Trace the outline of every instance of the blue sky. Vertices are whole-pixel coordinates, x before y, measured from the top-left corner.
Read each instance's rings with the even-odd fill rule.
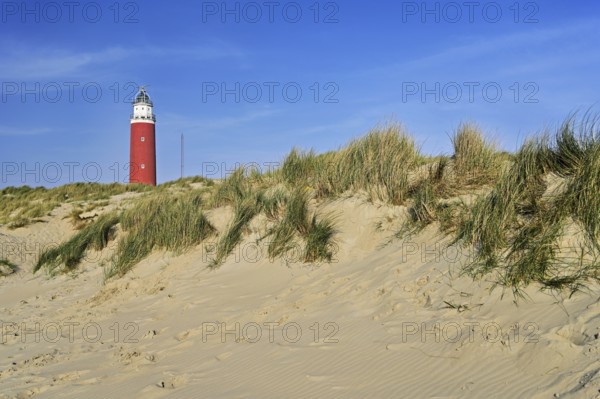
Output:
[[[73,2],[2,1],[0,5],[0,187],[11,185],[50,186],[76,181],[126,181],[129,150],[129,118],[134,88],[144,83],[155,104],[157,119],[157,172],[159,183],[180,177],[180,134],[185,134],[185,174],[221,177],[240,163],[255,163],[265,168],[282,160],[292,147],[322,151],[336,149],[380,123],[393,119],[402,123],[427,154],[451,153],[449,136],[461,122],[475,121],[506,150],[514,150],[526,137],[559,124],[571,111],[597,109],[600,83],[600,3],[553,1],[448,2],[358,1],[257,1],[196,1],[83,1]]]

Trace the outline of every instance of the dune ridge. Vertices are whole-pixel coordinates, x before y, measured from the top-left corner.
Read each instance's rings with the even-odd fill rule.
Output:
[[[77,186],[60,189],[75,198],[35,214],[35,219],[23,224],[27,205],[11,206],[0,229],[1,257],[15,265],[15,272],[0,278],[0,350],[6,362],[0,368],[0,398],[55,397],[198,397],[369,397],[462,398],[466,397],[581,398],[600,397],[600,287],[593,257],[596,225],[568,193],[576,188],[590,196],[595,186],[583,176],[597,169],[582,166],[597,149],[597,137],[581,136],[573,143],[567,134],[554,145],[539,144],[535,151],[512,155],[499,152],[470,124],[457,131],[454,157],[425,158],[397,126],[386,127],[331,154],[292,152],[278,172],[263,175],[241,171],[221,182],[198,177],[169,183],[155,190],[111,188],[107,197],[86,186],[82,197]],[[516,272],[506,260],[518,261],[531,254],[544,254],[533,266],[559,259],[576,245],[591,249],[579,264],[585,266],[575,280],[557,280],[534,267]],[[39,262],[41,253],[93,228],[105,215],[117,215],[107,230],[102,230],[103,244],[67,253],[78,257],[67,268],[59,259],[51,269]],[[481,209],[490,212],[490,199],[510,186],[503,203],[513,206],[514,220],[501,229],[480,222]],[[111,274],[127,240],[138,246],[141,238],[155,240],[126,268]],[[148,203],[161,205],[151,219],[170,233],[154,235],[145,220]],[[547,235],[545,214],[560,219],[567,234]],[[195,205],[189,217],[205,226],[198,236],[177,217]],[[555,258],[534,245],[540,237],[552,237]],[[506,234],[507,243],[481,251],[495,233]],[[531,245],[516,258],[505,255],[517,242]],[[565,213],[545,213],[552,201],[565,201]],[[399,158],[399,163],[368,171],[367,178],[353,174]],[[527,168],[522,180],[504,177],[503,170],[513,171]],[[19,188],[3,191],[3,200],[20,199]],[[400,168],[407,159],[411,162],[407,170]],[[478,155],[477,163],[464,154]]]

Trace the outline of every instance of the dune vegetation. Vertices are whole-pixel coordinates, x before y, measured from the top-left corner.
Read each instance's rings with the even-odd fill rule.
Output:
[[[150,254],[154,249],[181,252],[198,244],[213,233],[214,229],[204,214],[202,204],[202,193],[195,190],[181,194],[171,194],[159,191],[155,194],[142,198],[132,207],[122,212],[120,219],[122,229],[126,234],[119,242],[115,253],[111,259],[110,265],[105,274],[106,278],[123,275],[135,265]]]
[[[77,203],[84,202],[91,203],[106,200],[113,196],[129,192],[140,192],[149,191],[148,187],[141,185],[128,185],[116,183],[109,184],[89,183],[75,183],[50,189],[42,187],[32,188],[28,186],[16,187],[8,187],[0,190],[0,224],[6,224],[9,229],[24,227],[32,223],[39,222],[53,210],[64,203]]]
[[[13,263],[6,259],[2,258],[0,258],[0,277],[4,277],[9,275],[13,273],[17,270],[17,266]]]
[[[475,261],[465,269],[476,275],[497,272],[498,282],[515,290],[536,281],[546,287],[569,288],[576,291],[587,279],[600,277],[599,249],[600,231],[598,224],[600,220],[600,137],[593,119],[586,119],[578,125],[571,117],[561,127],[555,136],[544,135],[526,142],[518,152],[513,163],[505,167],[489,193],[480,197],[466,212],[466,217],[460,223],[455,241],[473,245],[477,248]],[[562,245],[567,235],[578,239],[566,247]]]
[[[93,223],[90,224],[77,233],[69,240],[54,248],[47,249],[41,254],[35,267],[34,272],[39,270],[42,266],[46,266],[50,273],[54,274],[60,271],[70,271],[75,269],[82,261],[88,249],[101,250],[105,248],[109,242],[114,236],[114,229],[120,218],[116,213],[112,212],[101,216]]]
[[[7,188],[2,191],[3,210],[1,216],[4,223],[39,217],[65,200],[97,200],[126,191],[141,191],[142,196],[131,201],[130,206],[103,215],[86,225],[67,242],[41,254],[36,270],[46,266],[50,272],[75,269],[88,249],[101,250],[112,239],[119,240],[106,272],[106,278],[123,275],[154,250],[181,252],[203,243],[212,256],[209,266],[215,268],[222,264],[245,238],[257,232],[256,243],[265,245],[270,259],[282,258],[292,250],[302,254],[298,259],[307,263],[327,262],[332,260],[336,231],[335,217],[319,213],[319,204],[361,191],[371,201],[406,207],[406,216],[395,235],[396,239],[403,239],[432,225],[451,238],[452,244],[471,248],[475,256],[462,269],[475,278],[491,275],[497,283],[518,293],[522,287],[535,282],[546,288],[579,290],[588,281],[600,278],[600,138],[594,118],[587,116],[580,120],[569,117],[555,134],[544,133],[525,142],[515,154],[498,151],[475,124],[462,124],[451,138],[454,153],[450,156],[427,157],[421,154],[413,139],[397,124],[383,125],[336,151],[321,154],[293,149],[277,170],[262,174],[241,168],[222,181],[196,177],[163,184],[155,189],[116,185],[68,186],[58,189]],[[229,206],[232,217],[224,231],[217,231],[206,216],[206,211]],[[265,220],[261,231],[250,228],[254,220]]]

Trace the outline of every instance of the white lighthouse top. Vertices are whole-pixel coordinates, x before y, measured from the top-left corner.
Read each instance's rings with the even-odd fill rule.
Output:
[[[154,124],[156,120],[153,111],[153,104],[151,100],[144,87],[142,85],[139,92],[136,96],[133,102],[133,113],[131,116],[131,123],[150,123]]]

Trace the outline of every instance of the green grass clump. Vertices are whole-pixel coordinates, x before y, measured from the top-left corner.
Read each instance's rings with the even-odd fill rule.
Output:
[[[568,120],[558,131],[553,141],[546,135],[526,142],[516,155],[514,164],[506,169],[490,192],[475,202],[458,230],[456,239],[474,245],[476,250],[475,260],[464,269],[477,276],[494,271],[498,276],[498,282],[511,288],[518,294],[521,288],[533,282],[541,283],[543,287],[579,289],[584,280],[600,276],[600,266],[598,262],[600,231],[600,135],[584,123],[584,132],[577,135],[572,120]],[[585,236],[576,256],[572,256],[573,249],[561,247],[567,225],[572,225],[574,220],[582,229]],[[551,174],[562,179],[564,189],[546,195],[548,187],[547,180]]]
[[[478,258],[485,266],[482,271],[487,271],[497,266],[497,256],[500,249],[508,246],[509,234],[518,227],[519,217],[528,215],[537,205],[545,190],[544,174],[545,170],[544,148],[544,142],[532,140],[526,143],[517,154],[515,163],[504,170],[489,194],[479,198],[470,209],[470,214],[467,219],[459,228],[457,234],[457,239],[476,245],[478,252]]]
[[[565,218],[554,218],[551,211],[540,209],[539,213],[523,227],[516,231],[505,256],[506,268],[502,276],[504,285],[514,288],[526,286],[535,281],[544,282],[552,278],[551,276],[560,273],[560,269],[564,268],[566,264],[560,257],[560,238],[564,235]]]
[[[302,152],[294,147],[285,159],[282,165],[280,172],[285,183],[292,185],[302,182],[306,185],[312,184],[313,185],[317,182],[320,175],[321,169],[326,165],[319,165],[320,161],[319,157],[312,150],[308,152]]]
[[[366,137],[354,141],[345,148],[339,151],[330,171],[334,177],[330,184],[330,190],[336,193],[341,193],[347,190],[363,190],[367,192],[372,200],[376,199],[398,205],[403,204],[407,197],[410,188],[409,173],[419,164],[420,156],[413,139],[409,137],[399,125],[393,124],[377,129],[368,133]]]
[[[240,174],[234,174],[223,183],[216,195],[217,203],[226,204],[233,203],[234,211],[233,218],[227,229],[220,237],[215,247],[215,257],[210,266],[214,268],[222,264],[235,248],[242,240],[244,231],[256,215],[264,213],[273,225],[261,239],[269,238],[268,247],[268,254],[272,260],[282,256],[302,246],[301,260],[305,262],[331,261],[333,254],[331,246],[335,232],[333,222],[329,219],[320,219],[308,210],[309,196],[309,189],[305,187],[297,188],[290,193],[286,188],[279,186],[265,191],[253,188],[250,180]]]
[[[301,187],[309,187],[314,189],[318,197],[326,197],[339,195],[347,191],[366,191],[371,200],[379,200],[395,204],[401,204],[406,200],[409,189],[409,176],[416,166],[422,162],[422,158],[414,142],[398,124],[389,124],[372,130],[364,137],[353,141],[338,151],[317,155],[313,151],[302,153],[295,149],[288,155],[278,173],[282,181],[292,188]]]
[[[430,164],[427,177],[419,181],[411,188],[410,197],[412,201],[408,211],[408,217],[399,230],[394,234],[395,238],[400,238],[417,233],[429,225],[436,221],[440,222],[441,231],[448,232],[456,228],[457,216],[456,212],[460,205],[455,203],[447,203],[440,201],[445,197],[451,195],[453,189],[451,188],[452,184],[446,174],[450,160],[446,157],[439,157],[437,162]]]
[[[300,188],[294,191],[288,198],[285,205],[283,216],[267,234],[270,238],[268,249],[269,258],[273,259],[280,257],[294,249],[297,243],[298,236],[303,237],[307,236],[310,227],[309,224],[308,195],[306,189]]]
[[[282,216],[285,206],[289,199],[289,194],[287,190],[281,187],[275,187],[277,188],[260,193],[258,200],[260,201],[262,209],[268,219],[272,220],[276,220]]]
[[[582,225],[587,238],[587,244],[593,251],[600,251],[600,133],[596,118],[586,114],[578,127],[574,117],[570,117],[561,127],[554,144],[550,166],[552,172],[566,179],[565,189],[560,198],[558,205],[574,219]]]
[[[434,187],[428,182],[424,182],[417,190],[414,196],[414,204],[410,209],[411,217],[414,223],[422,227],[426,226],[436,220],[436,213],[437,203],[434,191]]]
[[[34,270],[36,271],[45,266],[54,274],[62,264],[66,271],[72,270],[80,263],[88,249],[102,250],[112,238],[116,224],[121,223],[122,229],[128,233],[118,244],[116,253],[111,260],[111,267],[106,270],[106,278],[124,274],[156,248],[174,251],[184,250],[200,242],[214,230],[202,212],[202,192],[194,189],[183,194],[155,194],[136,200],[134,207],[125,211],[120,215],[115,212],[100,216],[97,220],[86,225],[68,241],[56,247],[42,253]],[[75,209],[71,216],[79,218],[80,210]],[[94,195],[96,202],[99,196]]]
[[[98,208],[104,207],[109,205],[109,200],[99,200],[89,203],[84,206],[84,204],[75,204],[73,208],[69,214],[62,219],[69,219],[75,230],[80,230],[93,221],[93,217],[95,217],[96,213],[90,214],[90,216],[85,218],[82,217],[82,214],[90,212]]]
[[[228,205],[234,205],[242,202],[247,198],[253,195],[254,189],[252,185],[252,181],[245,176],[245,171],[243,167],[237,169],[218,186],[214,192],[212,199],[212,206],[216,207]]]
[[[14,273],[17,269],[17,266],[11,262],[6,259],[0,259],[0,276],[3,277],[7,276]]]
[[[34,269],[34,273],[45,266],[51,274],[56,274],[61,266],[64,266],[63,271],[72,271],[80,264],[83,259],[85,254],[88,249],[101,250],[106,247],[108,243],[114,236],[114,228],[119,222],[119,218],[118,214],[113,212],[99,217],[96,221],[86,227],[76,234],[70,239],[57,247],[42,252]]]
[[[227,257],[242,240],[244,230],[252,220],[261,210],[260,198],[256,195],[251,195],[242,199],[235,203],[233,220],[229,225],[225,233],[221,236],[216,245],[216,254],[215,259],[211,262],[210,267],[214,268],[222,264]]]
[[[116,183],[109,184],[91,183],[75,183],[50,189],[42,187],[32,188],[28,186],[16,187],[10,187],[0,190],[0,224],[6,224],[12,229],[26,226],[49,214],[52,210],[64,203],[69,202],[106,200],[112,196],[129,192],[142,192],[151,190],[151,187],[143,185],[128,185]]]
[[[334,251],[334,238],[336,231],[333,220],[329,218],[325,218],[318,220],[317,215],[313,215],[308,231],[305,237],[305,245],[303,258],[304,262],[311,263],[315,263],[324,261],[329,262],[333,261]]]
[[[33,220],[30,219],[19,215],[18,217],[12,218],[10,222],[8,223],[7,228],[10,230],[14,230],[20,228],[25,227],[35,222],[41,221],[39,219]]]
[[[176,180],[163,183],[158,186],[158,189],[180,188],[185,189],[190,189],[192,184],[199,183],[203,183],[206,187],[210,187],[214,185],[214,181],[202,176],[193,176],[189,177],[181,178]]]
[[[454,167],[455,177],[459,180],[462,187],[472,185],[477,185],[488,183],[496,174],[498,166],[498,159],[497,152],[493,144],[486,141],[480,128],[473,124],[462,124],[452,138],[452,142],[454,149]]]
[[[332,246],[335,229],[333,221],[329,218],[318,218],[316,214],[312,214],[309,210],[309,195],[306,189],[300,188],[293,191],[287,199],[283,213],[283,217],[272,227],[264,238],[269,238],[268,251],[271,260],[280,257],[297,248],[298,245],[305,244],[302,253],[302,261],[307,262],[331,261],[333,256]]]
[[[589,244],[600,252],[600,140],[588,147],[582,157],[580,166],[574,172],[567,185],[563,201],[564,205],[574,219],[581,223],[585,231]]]
[[[245,169],[240,167],[219,185],[214,192],[211,201],[214,207],[229,205],[234,207],[234,213],[233,218],[227,229],[220,237],[215,247],[215,257],[210,263],[210,268],[215,268],[222,264],[227,257],[241,241],[243,236],[244,231],[255,216],[261,212],[263,203],[266,199],[261,192],[254,187],[253,183],[261,179],[255,176],[250,178],[245,175]],[[270,212],[276,212],[276,201],[269,205]]]
[[[106,278],[123,275],[155,249],[173,251],[183,251],[200,243],[214,232],[214,229],[204,214],[202,204],[202,192],[191,191],[177,195],[160,192],[137,201],[132,208],[125,210],[121,219],[121,227],[128,234],[120,242],[108,268],[105,273]]]
[[[340,160],[338,152],[330,152],[316,155],[314,151],[302,152],[294,148],[285,159],[281,168],[278,170],[284,183],[291,187],[309,187],[315,189],[318,196],[324,197],[341,192],[335,188],[336,181],[335,176],[336,162]]]
[[[131,192],[145,192],[152,191],[153,187],[141,184],[130,184],[112,183],[108,184],[94,183],[73,183],[48,190],[48,197],[60,203],[66,202],[79,201],[91,201],[106,200],[113,196]]]
[[[553,148],[549,148],[551,157],[549,165],[553,172],[562,177],[572,177],[582,167],[582,163],[586,155],[587,151],[597,143],[597,136],[595,138],[596,120],[586,115],[580,126],[580,131],[576,133],[577,127],[577,122],[574,116],[570,116],[561,126],[555,137]]]

